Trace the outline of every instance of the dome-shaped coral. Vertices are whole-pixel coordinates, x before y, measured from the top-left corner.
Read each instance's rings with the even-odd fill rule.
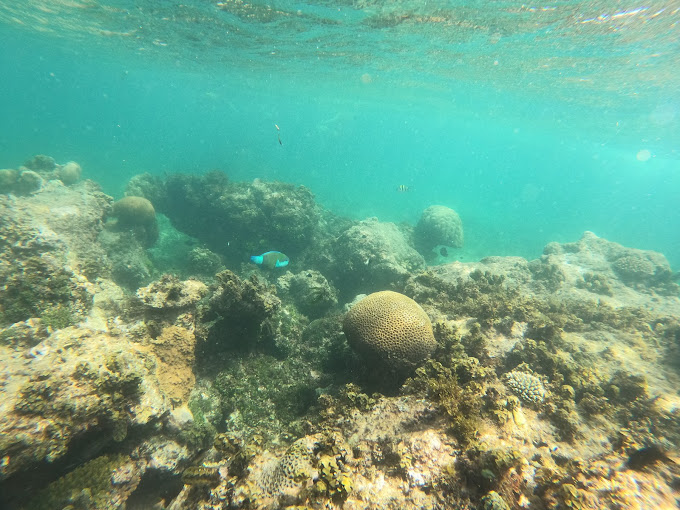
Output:
[[[436,347],[431,323],[428,316],[418,304],[407,296],[391,291],[383,291],[368,295],[352,307],[344,319],[343,329],[349,343],[354,349],[368,359],[399,371],[412,369],[421,362],[431,356]]]
[[[463,229],[462,222],[458,214],[454,210],[444,206],[438,205],[433,205],[424,210],[418,223],[415,229],[414,235],[416,247],[420,253],[428,255],[432,248],[436,246],[441,245],[453,248],[461,248],[463,245]]]
[[[117,221],[109,223],[113,228],[119,230],[128,230],[132,231],[136,238],[147,247],[151,246],[157,241],[159,233],[156,218],[155,210],[150,201],[143,197],[127,196],[115,202],[113,205],[112,215],[116,217]]]
[[[70,185],[74,184],[80,180],[82,172],[81,166],[76,162],[70,161],[65,164],[60,166],[57,171],[57,174],[60,180],[66,185]]]
[[[156,220],[155,210],[150,201],[142,197],[128,196],[116,201],[113,205],[113,216],[117,217],[119,226],[135,226],[142,225],[144,226],[154,224]]]

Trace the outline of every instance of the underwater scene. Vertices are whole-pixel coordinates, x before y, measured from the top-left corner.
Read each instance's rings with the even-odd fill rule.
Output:
[[[0,510],[495,510],[678,509],[680,502],[680,8],[676,0],[636,1],[398,0],[190,0],[180,3],[151,0],[0,0],[0,397]]]

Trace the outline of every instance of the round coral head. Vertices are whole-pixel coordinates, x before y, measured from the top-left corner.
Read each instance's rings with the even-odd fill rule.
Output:
[[[155,209],[149,200],[142,197],[132,196],[128,196],[116,201],[113,205],[113,215],[118,218],[119,225],[127,227],[140,225],[144,226],[156,223]]]
[[[431,356],[437,346],[429,317],[417,303],[405,295],[390,291],[383,291],[368,295],[352,307],[344,319],[343,330],[351,347],[368,361],[377,362],[399,372],[411,370]]]

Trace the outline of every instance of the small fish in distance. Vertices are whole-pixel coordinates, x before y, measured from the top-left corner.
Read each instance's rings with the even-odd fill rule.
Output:
[[[395,189],[399,192],[402,193],[410,191],[411,188],[409,186],[402,184]]]
[[[264,253],[261,255],[255,255],[250,257],[251,262],[262,266],[270,269],[287,266],[289,262],[289,258],[284,254],[280,252],[276,251],[270,251]]]

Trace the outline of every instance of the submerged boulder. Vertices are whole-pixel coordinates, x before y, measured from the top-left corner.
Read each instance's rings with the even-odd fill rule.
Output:
[[[365,293],[380,289],[399,289],[410,275],[425,268],[425,260],[407,241],[401,230],[394,223],[380,222],[375,217],[361,222],[345,230],[334,243],[333,277],[338,287],[348,295],[355,295],[359,293]]]

